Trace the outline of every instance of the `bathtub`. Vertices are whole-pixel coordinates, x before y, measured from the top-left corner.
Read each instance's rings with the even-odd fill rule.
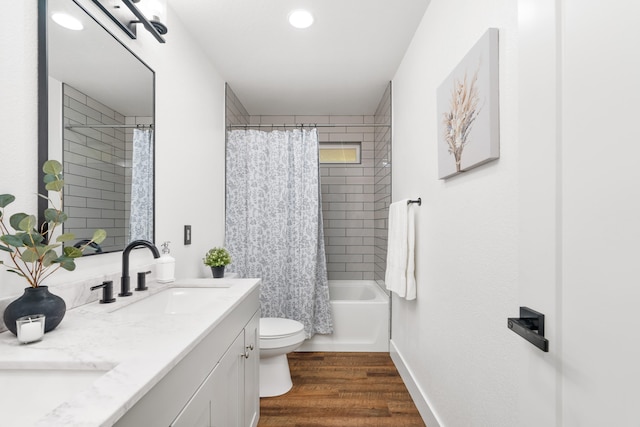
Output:
[[[323,335],[317,334],[305,341],[297,351],[376,352],[389,352],[389,298],[374,280],[329,280],[329,288],[333,318],[334,333],[330,335]]]

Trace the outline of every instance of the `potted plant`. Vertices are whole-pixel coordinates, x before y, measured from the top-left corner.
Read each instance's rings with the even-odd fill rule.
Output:
[[[203,261],[205,265],[211,266],[212,273],[214,278],[220,278],[224,277],[224,272],[225,266],[231,263],[231,258],[229,252],[225,248],[221,247],[214,247],[208,251]]]
[[[48,287],[43,285],[44,281],[61,268],[70,271],[75,270],[76,266],[74,260],[82,256],[85,247],[101,243],[106,237],[105,230],[96,230],[91,239],[85,240],[78,248],[67,244],[59,254],[57,250],[65,243],[76,239],[72,233],[55,234],[56,229],[64,223],[68,217],[62,210],[62,194],[64,183],[62,176],[62,166],[58,161],[50,160],[43,164],[44,178],[47,191],[58,192],[60,197],[59,208],[55,207],[53,201],[44,195],[38,195],[49,200],[51,207],[44,211],[44,223],[38,228],[36,216],[23,213],[15,213],[8,218],[4,209],[16,199],[12,194],[0,194],[0,251],[6,252],[5,261],[0,260],[0,264],[8,271],[25,279],[30,285],[21,297],[9,304],[5,310],[3,318],[6,326],[12,333],[16,334],[16,319],[25,315],[45,314],[45,332],[52,330],[60,323],[65,314],[66,306],[63,299],[49,292]]]

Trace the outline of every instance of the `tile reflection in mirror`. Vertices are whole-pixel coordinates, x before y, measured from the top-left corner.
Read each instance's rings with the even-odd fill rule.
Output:
[[[48,0],[47,47],[48,51],[49,123],[48,149],[50,158],[63,160],[65,179],[64,207],[70,218],[64,225],[64,232],[73,232],[79,241],[90,237],[96,228],[104,228],[109,236],[100,246],[100,253],[121,251],[132,238],[130,229],[133,139],[135,125],[152,125],[154,121],[154,72],[104,28],[77,3],[66,0]],[[81,20],[84,27],[83,31],[70,31],[54,23],[50,18],[52,14],[61,10]],[[153,241],[153,150],[151,144],[149,170],[151,186],[150,211],[145,240]],[[95,248],[87,248],[85,255],[95,253]]]

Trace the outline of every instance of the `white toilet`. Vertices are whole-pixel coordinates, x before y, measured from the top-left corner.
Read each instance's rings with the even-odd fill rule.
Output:
[[[286,354],[296,350],[303,342],[305,338],[304,325],[298,321],[281,318],[260,318],[260,397],[269,397],[281,395],[289,391],[292,387],[290,371]]]

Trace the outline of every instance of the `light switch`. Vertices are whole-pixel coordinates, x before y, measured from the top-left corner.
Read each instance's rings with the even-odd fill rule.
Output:
[[[184,245],[190,245],[191,243],[191,225],[185,225],[184,228]]]

